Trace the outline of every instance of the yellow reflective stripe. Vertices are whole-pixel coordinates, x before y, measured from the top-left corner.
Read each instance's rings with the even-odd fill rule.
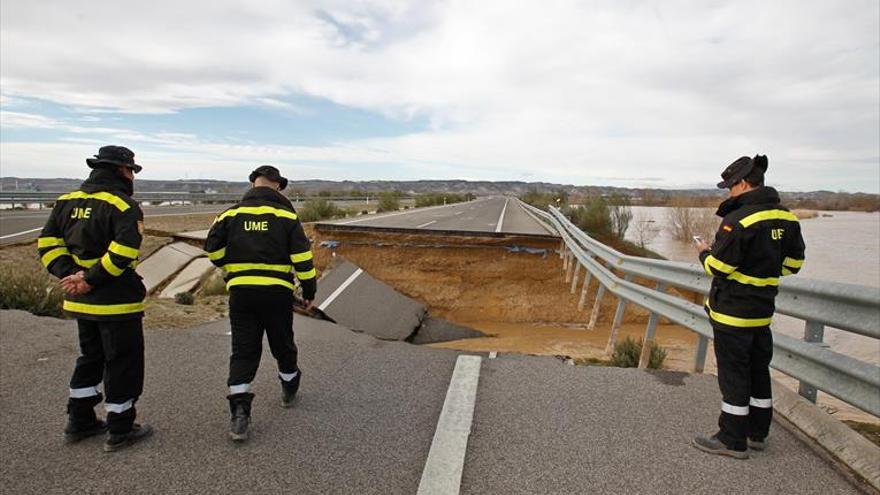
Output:
[[[705,264],[714,268],[722,273],[729,274],[735,271],[736,267],[727,264],[718,259],[710,254],[705,258]]]
[[[272,277],[252,276],[239,276],[231,279],[227,284],[227,289],[236,286],[244,285],[265,286],[280,285],[293,290],[294,286],[291,282]]]
[[[314,268],[310,270],[305,272],[298,272],[296,273],[296,277],[300,280],[308,280],[312,279],[316,277],[316,268],[315,270]]]
[[[67,311],[79,313],[104,316],[137,313],[144,311],[144,302],[137,303],[104,305],[80,303],[65,300],[63,304],[63,309]]]
[[[261,270],[274,271],[288,273],[293,269],[292,265],[274,264],[252,263],[232,263],[224,265],[223,269],[230,273],[252,270]]]
[[[42,237],[38,239],[38,248],[42,248],[58,246],[67,246],[63,238],[55,237]]]
[[[70,253],[66,247],[60,247],[53,249],[46,253],[41,257],[41,261],[44,266],[48,268],[48,267],[53,261],[62,256],[68,255],[69,257]]]
[[[74,262],[78,265],[86,268],[90,268],[99,262],[101,258],[89,259],[80,259],[77,255],[72,255]]]
[[[797,259],[786,257],[783,262],[783,265],[792,268],[798,269],[802,267],[805,260],[801,259]]]
[[[111,252],[121,256],[132,259],[137,259],[139,253],[138,249],[129,247],[118,243],[116,241],[112,241],[109,246],[108,250]]]
[[[772,286],[779,286],[779,279],[774,277],[764,278],[753,277],[736,271],[727,276],[727,278],[743,284],[751,285],[759,287]]]
[[[208,253],[208,258],[212,261],[216,261],[221,259],[225,257],[226,249],[225,247],[216,251]]]
[[[781,272],[783,276],[793,275],[794,273],[787,268],[783,267]]]
[[[744,227],[748,227],[758,222],[769,220],[782,220],[798,222],[798,217],[789,211],[781,210],[767,210],[752,214],[740,220],[740,224]]]
[[[298,263],[311,260],[313,259],[313,255],[311,251],[306,251],[308,252],[293,254],[289,257],[293,263]]]
[[[241,214],[263,215],[268,214],[275,215],[276,217],[287,218],[293,220],[297,220],[297,215],[292,212],[285,210],[268,206],[260,206],[256,207],[239,207],[230,209],[218,216],[215,222],[221,221],[227,217],[232,217]]]
[[[121,198],[111,193],[107,192],[88,193],[81,191],[76,191],[61,196],[57,199],[60,201],[75,199],[94,199],[110,203],[122,212],[127,211],[131,206]]]
[[[115,265],[110,258],[109,253],[103,256],[100,260],[102,265],[107,272],[114,276],[119,276],[124,272],[125,268],[120,268]]]
[[[729,326],[745,328],[749,328],[769,326],[772,322],[772,317],[768,318],[744,318],[736,317],[715,312],[709,305],[707,300],[706,307],[709,311],[710,318],[715,321]]]

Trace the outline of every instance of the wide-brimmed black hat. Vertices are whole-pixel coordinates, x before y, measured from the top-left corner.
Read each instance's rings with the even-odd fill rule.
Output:
[[[124,166],[132,169],[135,173],[139,173],[143,167],[135,163],[134,159],[135,155],[130,149],[120,146],[109,145],[100,148],[98,154],[91,158],[86,159],[87,165],[91,168],[98,168],[102,166]]]
[[[272,181],[280,184],[280,190],[284,190],[288,184],[288,179],[280,175],[280,171],[276,167],[269,165],[261,165],[252,172],[249,177],[249,182],[253,183],[258,176],[263,176]]]
[[[766,155],[757,155],[753,158],[744,156],[739,158],[732,163],[721,173],[722,181],[717,184],[717,187],[721,189],[727,189],[741,181],[751,174],[756,168],[760,170],[762,174],[768,169],[768,160]]]

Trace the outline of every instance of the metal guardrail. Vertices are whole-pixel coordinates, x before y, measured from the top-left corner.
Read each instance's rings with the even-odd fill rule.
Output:
[[[143,202],[222,203],[234,203],[241,200],[242,193],[210,193],[188,192],[135,192],[134,199]],[[66,192],[20,191],[0,191],[0,204],[47,203],[52,203]],[[378,201],[378,196],[350,197],[323,197],[317,196],[299,197],[295,196],[290,199],[295,202],[313,199],[322,199],[337,202],[345,201],[366,203]],[[403,196],[400,200],[413,200],[411,196]]]
[[[825,325],[834,328],[880,340],[880,288],[796,278],[782,282],[777,300],[777,312],[805,321],[805,339],[800,340],[774,332],[774,356],[771,366],[801,381],[799,393],[815,403],[817,389],[827,393],[876,416],[880,416],[880,367],[830,350],[822,342]],[[654,335],[659,318],[664,317],[697,333],[699,337],[694,359],[694,370],[702,373],[705,363],[708,342],[713,336],[711,325],[703,306],[666,292],[672,286],[703,295],[708,294],[711,279],[697,263],[693,264],[643,258],[623,254],[593,239],[572,224],[558,209],[551,207],[549,213],[522,203],[526,210],[550,226],[562,239],[560,255],[573,294],[576,290],[581,267],[585,267],[579,307],[584,307],[592,277],[598,280],[597,292],[588,328],[595,327],[601,301],[607,291],[619,298],[606,352],[613,351],[627,303],[632,303],[651,311],[645,334],[642,361],[643,367],[654,341]],[[632,282],[635,278],[655,283],[654,289]]]

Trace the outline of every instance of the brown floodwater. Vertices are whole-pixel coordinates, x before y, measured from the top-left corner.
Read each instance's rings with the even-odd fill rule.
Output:
[[[806,262],[798,277],[875,287],[880,287],[880,213],[846,212],[819,212],[818,217],[801,220],[802,231],[806,246]],[[645,246],[669,259],[680,261],[696,261],[696,254],[691,244],[675,240],[670,233],[669,208],[661,207],[633,207],[633,223],[646,222],[657,229],[657,235]],[[829,328],[825,332],[825,342],[833,350],[876,365],[880,365],[880,341]],[[835,412],[843,419],[866,419],[865,415],[833,398],[820,394],[820,405],[830,411]],[[797,338],[803,338],[803,321],[778,314],[774,319],[773,330]],[[796,388],[796,382],[779,373],[774,374],[787,385]],[[627,240],[636,241],[637,235],[634,227],[627,234]],[[707,369],[714,369],[714,360],[710,358]]]

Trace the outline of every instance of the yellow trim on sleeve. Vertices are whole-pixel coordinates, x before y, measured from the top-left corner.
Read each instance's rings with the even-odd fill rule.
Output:
[[[64,239],[59,237],[40,237],[38,240],[38,248],[43,248],[59,246],[66,246],[66,243]]]
[[[315,270],[314,268],[310,270],[305,272],[296,272],[296,275],[297,279],[302,280],[309,280],[315,278],[317,274],[316,269]]]
[[[129,247],[116,242],[117,241],[112,241],[109,246],[108,250],[111,252],[120,256],[132,259],[137,259],[139,254],[139,249]]]
[[[101,258],[89,259],[82,259],[75,255],[71,255],[75,263],[80,266],[86,268],[90,268],[99,262]]]
[[[805,261],[804,259],[796,259],[789,257],[785,257],[783,261],[783,265],[787,267],[792,268],[798,269],[802,267]]]
[[[102,267],[109,273],[114,276],[118,277],[124,272],[125,268],[120,268],[115,265],[110,258],[109,253],[103,256],[100,260]]]
[[[213,252],[208,253],[208,256],[209,260],[213,261],[217,261],[225,257],[226,249],[225,247],[220,249]]]
[[[290,258],[293,263],[298,263],[311,260],[313,259],[313,254],[311,251],[307,251],[303,253],[291,254]]]
[[[62,256],[69,256],[70,254],[66,247],[58,247],[47,252],[41,257],[41,261],[44,266],[48,268],[53,261]]]
[[[727,264],[710,254],[705,258],[705,264],[725,274],[729,274],[735,271],[736,267]]]

